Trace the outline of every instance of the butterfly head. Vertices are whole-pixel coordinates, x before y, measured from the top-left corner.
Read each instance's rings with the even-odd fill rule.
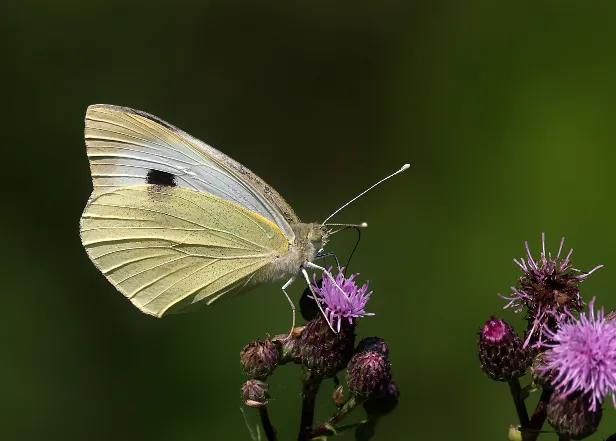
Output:
[[[307,238],[316,250],[320,250],[325,246],[329,239],[330,233],[331,235],[331,230],[325,226],[318,223],[309,223],[311,224],[306,224],[308,228],[307,229]]]

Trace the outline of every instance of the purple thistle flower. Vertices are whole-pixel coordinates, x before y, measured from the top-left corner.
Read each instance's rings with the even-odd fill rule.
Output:
[[[516,312],[521,312],[526,306],[529,325],[526,334],[524,348],[532,341],[535,348],[540,348],[544,341],[543,335],[546,330],[554,331],[566,316],[566,311],[581,311],[584,305],[580,295],[579,284],[602,265],[597,266],[587,273],[573,268],[570,260],[573,250],[571,249],[565,258],[561,258],[561,254],[564,243],[564,236],[561,241],[558,253],[555,257],[545,251],[545,233],[542,233],[542,252],[538,261],[533,260],[527,241],[526,243],[527,259],[513,260],[525,274],[518,280],[517,286],[512,286],[513,295],[509,297],[498,294],[510,302],[503,308],[514,307]]]
[[[564,320],[559,324],[559,328],[556,332],[546,329],[545,334],[553,343],[546,344],[550,349],[544,353],[543,364],[540,369],[551,372],[551,383],[560,395],[567,396],[575,392],[583,393],[589,397],[590,411],[595,411],[606,395],[611,394],[615,408],[616,405],[616,323],[606,321],[603,308],[594,314],[594,297],[589,306],[589,315],[581,313],[579,319],[566,310],[569,320]]]
[[[354,281],[358,274],[354,274],[347,278],[343,274],[344,268],[340,268],[339,273],[335,278],[336,284],[327,276],[323,277],[321,287],[318,287],[315,274],[313,287],[319,298],[317,300],[325,305],[325,314],[332,327],[336,326],[337,332],[340,332],[342,320],[347,317],[350,325],[353,323],[353,319],[365,316],[370,316],[375,314],[365,312],[364,308],[373,291],[368,292],[368,281],[360,289]],[[332,268],[329,268],[330,274]]]

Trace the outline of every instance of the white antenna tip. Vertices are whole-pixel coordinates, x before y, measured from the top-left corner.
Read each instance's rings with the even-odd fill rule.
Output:
[[[410,164],[404,164],[402,168],[401,167],[400,171],[403,171],[409,168],[410,168]]]
[[[359,224],[359,227],[363,228],[367,228],[368,227],[368,223],[366,222],[361,222],[363,223]]]

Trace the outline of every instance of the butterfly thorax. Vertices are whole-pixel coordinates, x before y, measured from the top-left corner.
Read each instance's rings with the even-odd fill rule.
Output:
[[[328,238],[328,231],[321,225],[317,223],[299,223],[291,226],[295,235],[295,239],[290,244],[286,253],[276,254],[273,261],[264,270],[259,277],[260,281],[284,281],[293,276],[299,273],[302,266],[307,262],[312,262],[315,258],[318,252],[325,244]]]

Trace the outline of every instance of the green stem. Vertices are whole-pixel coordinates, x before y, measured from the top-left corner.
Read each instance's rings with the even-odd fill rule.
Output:
[[[364,400],[356,396],[351,396],[347,402],[331,416],[328,422],[331,426],[336,424],[356,407],[362,404]]]
[[[530,396],[530,394],[535,392],[539,390],[539,386],[533,381],[531,381],[531,382],[522,388],[521,395],[522,399],[525,400]]]
[[[508,381],[510,389],[511,395],[513,399],[516,409],[521,427],[525,428],[529,427],[529,418],[527,410],[524,401],[522,393],[522,389],[518,378]]]
[[[553,390],[544,388],[539,401],[531,418],[528,428],[532,430],[527,432],[522,431],[523,441],[535,441],[541,432],[541,429],[547,417],[547,406],[553,392]]]
[[[337,433],[344,432],[342,431],[353,429],[364,424],[368,422],[368,420],[364,420],[357,422],[343,425],[339,425],[334,427]]]
[[[266,405],[259,408],[259,413],[264,431],[268,441],[277,441],[276,431],[271,423]]]
[[[338,435],[347,430],[354,429],[364,425],[370,423],[371,420],[364,420],[349,424],[335,426],[331,426],[326,423],[316,429],[310,435],[309,441],[325,440],[329,437]]]
[[[374,437],[376,432],[376,425],[380,419],[380,415],[374,415],[368,418],[370,419],[364,421],[364,423],[357,429],[355,433],[355,437],[356,441],[368,441]]]
[[[346,426],[342,426],[336,427],[336,424],[355,408],[363,403],[364,400],[355,396],[351,396],[347,402],[331,416],[327,422],[312,430],[307,439],[314,439],[319,437],[335,435],[340,427],[350,428]]]
[[[306,371],[302,391],[302,408],[300,426],[298,441],[305,441],[310,439],[309,436],[311,432],[314,419],[314,413],[317,394],[322,381],[322,375],[314,374],[309,371]]]

